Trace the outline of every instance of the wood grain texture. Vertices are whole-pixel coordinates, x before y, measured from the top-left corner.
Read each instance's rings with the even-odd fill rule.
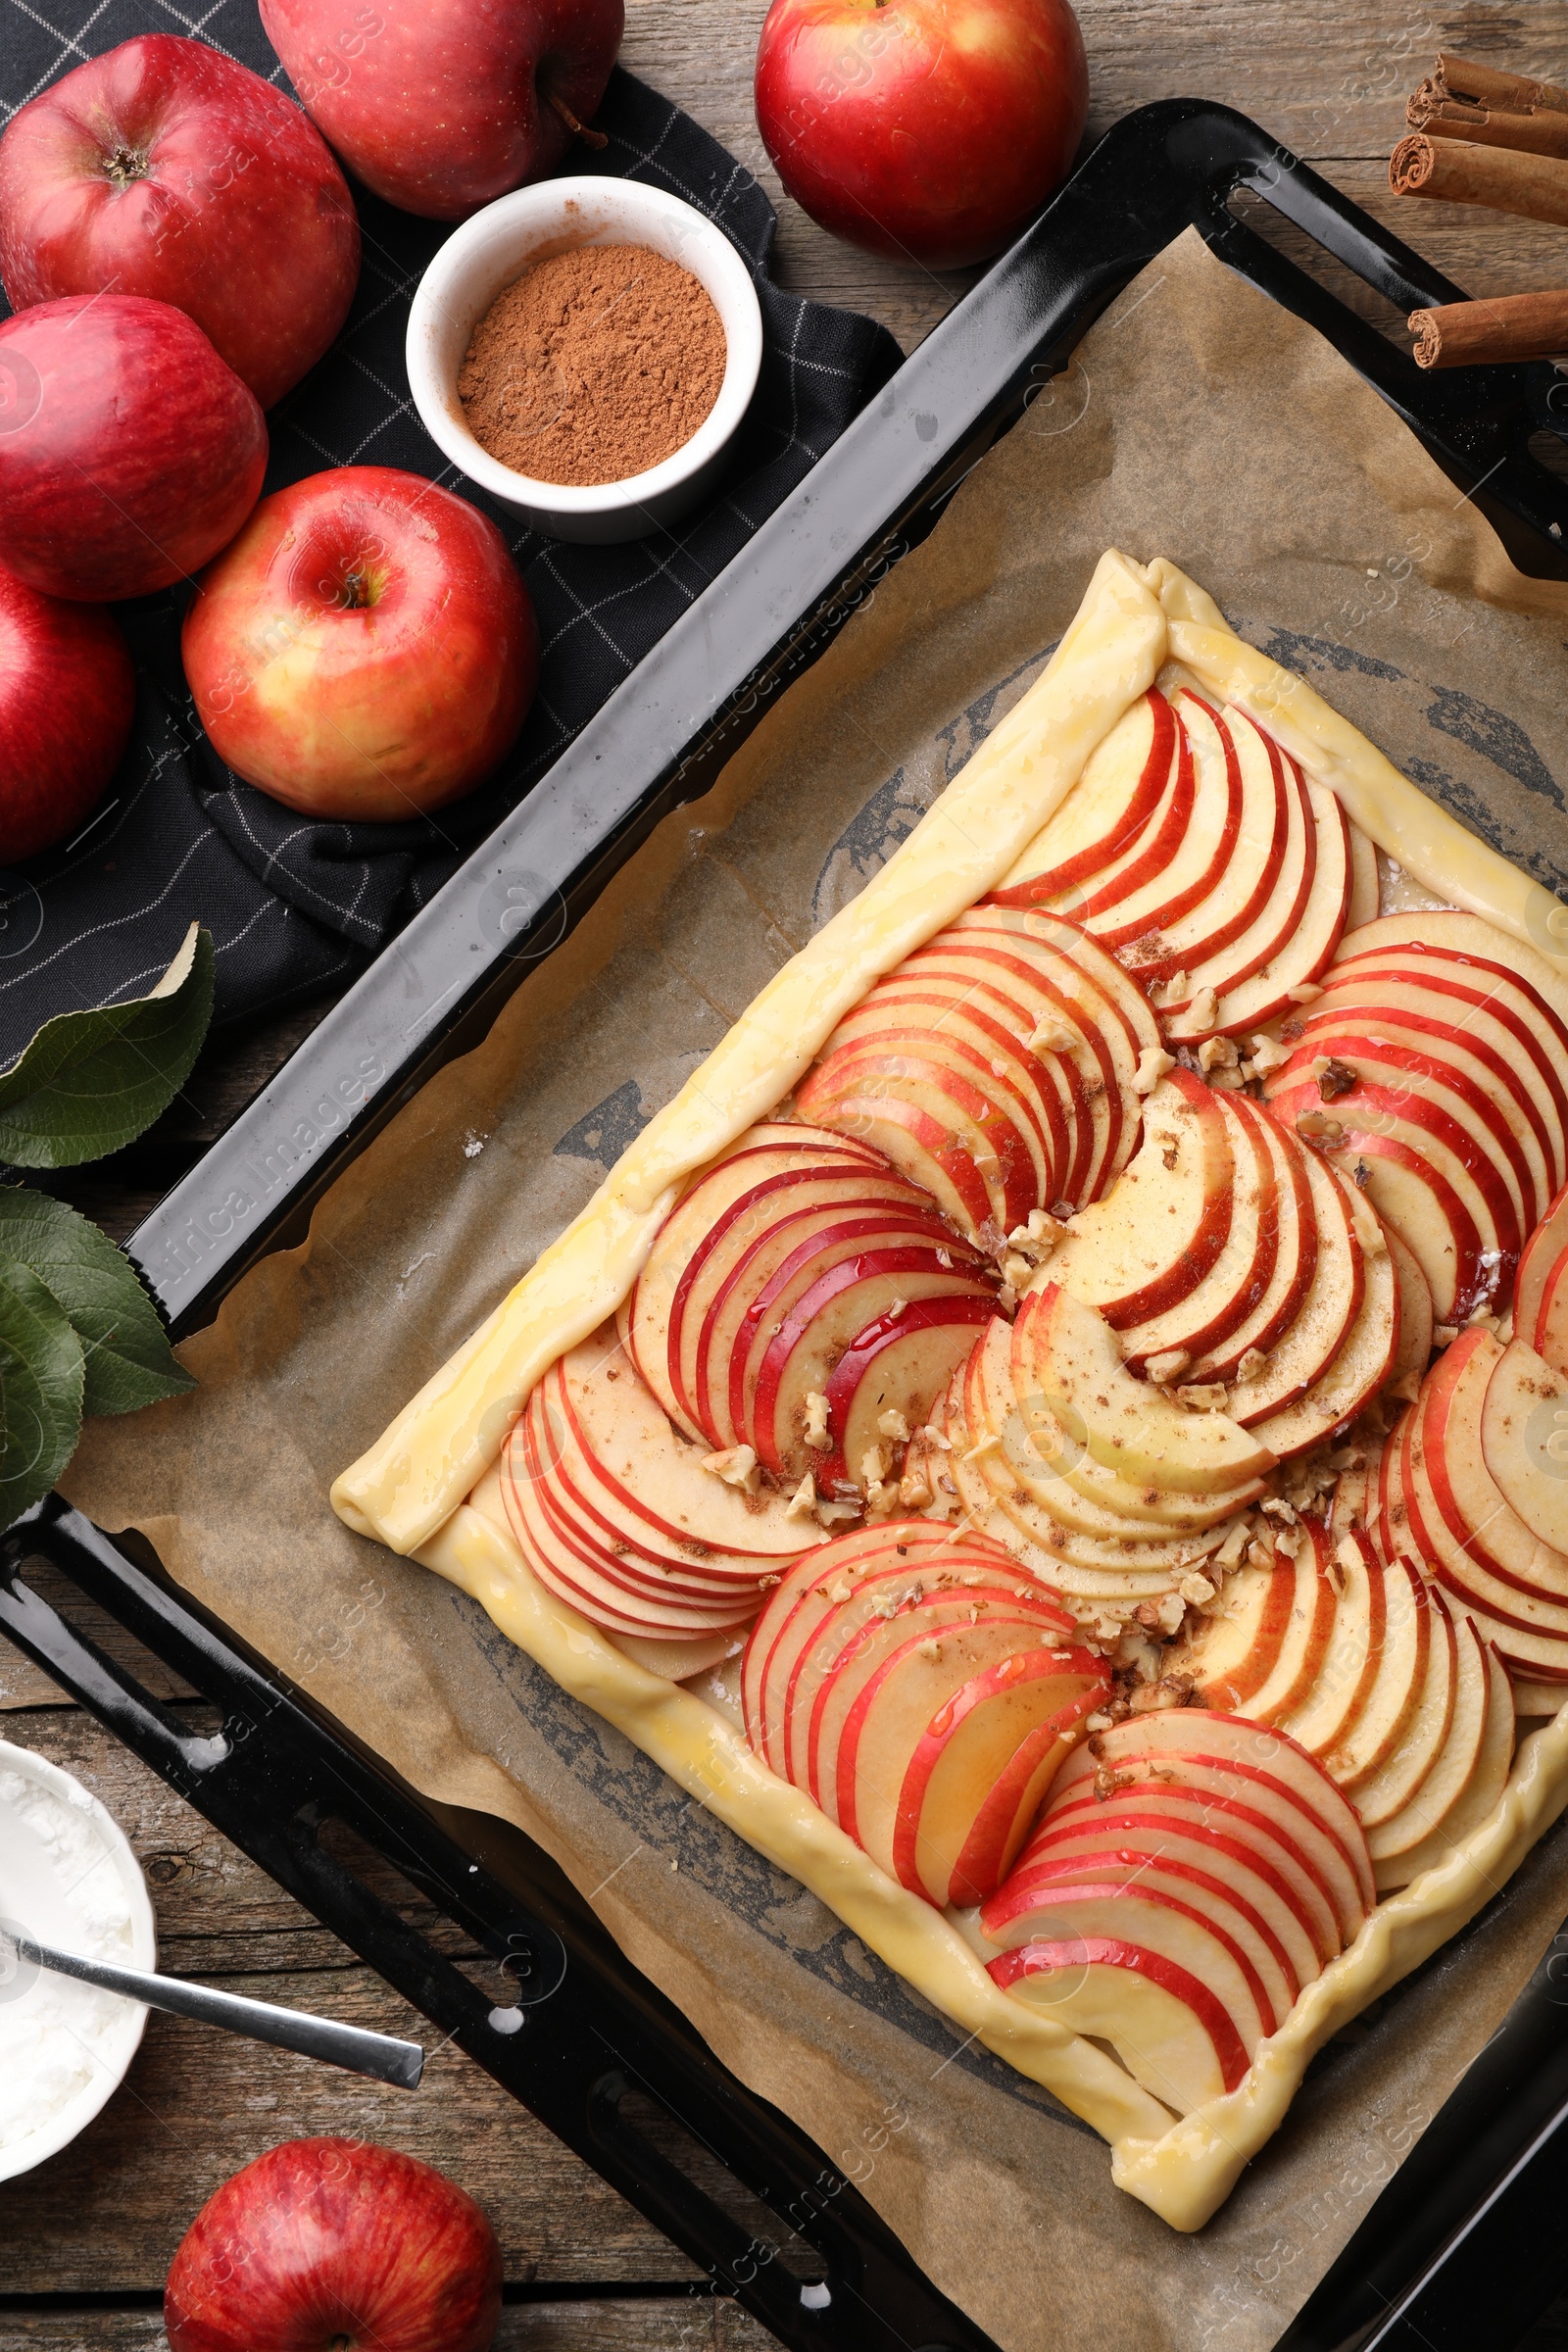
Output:
[[[24,2180],[0,2187],[0,2347],[13,2352],[165,2352],[157,2310],[7,2309],[7,2296],[152,2293],[190,2215],[224,2176],[283,2136],[342,2130],[387,2140],[438,2164],[476,2194],[495,2220],[513,2282],[614,2284],[689,2278],[689,2266],[618,2197],[466,2061],[438,2052],[413,2098],[157,2018],[124,2090],[72,2150]],[[1568,7],[1490,0],[1430,12],[1376,0],[1082,0],[1079,10],[1091,58],[1091,140],[1132,108],[1174,94],[1214,98],[1244,111],[1474,295],[1568,284],[1568,232],[1466,208],[1397,201],[1388,192],[1387,156],[1403,129],[1403,101],[1443,47],[1544,77],[1568,82]],[[95,1789],[125,1824],[152,1881],[166,1966],[400,2033],[420,2026],[369,1972],[0,1642],[0,1734],[51,1754]],[[974,272],[931,273],[867,257],[819,231],[782,191],[752,116],[752,60],[767,0],[628,0],[624,62],[703,121],[762,181],[780,214],[774,271],[793,292],[870,313],[912,351],[972,282]],[[322,1004],[229,1030],[212,1040],[178,1102],[139,1146],[53,1186],[121,1239],[271,1076],[326,1008]],[[772,2338],[727,2302],[607,2298],[509,2305],[497,2352],[755,2352]],[[1346,275],[1325,273],[1349,302],[1404,343],[1402,324]],[[1568,2306],[1531,2334],[1529,2352],[1568,2347]],[[1274,220],[1263,229],[1304,263],[1308,243]],[[156,1668],[146,1678],[159,1696],[181,1699],[179,1685]],[[105,1648],[129,1659],[124,1636],[100,1625]]]
[[[504,2310],[492,2352],[766,2352],[777,2340],[730,2300],[706,2295],[696,2298],[629,2298],[613,2301],[572,2300],[508,2305]],[[167,2339],[157,2311],[7,2312],[0,2304],[0,2341],[8,2352],[167,2352]]]

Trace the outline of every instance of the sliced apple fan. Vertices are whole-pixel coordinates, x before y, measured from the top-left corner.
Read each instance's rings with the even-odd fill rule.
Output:
[[[1547,1794],[1509,1814],[1517,1714],[1551,1715],[1568,1689],[1568,976],[1528,943],[1527,883],[1431,806],[1313,693],[1244,644],[1182,574],[1108,556],[1054,662],[861,898],[802,952],[473,1343],[333,1491],[344,1515],[465,1583],[558,1674],[684,1779],[705,1743],[734,1740],[731,1773],[704,1800],[782,1856],[912,1983],[1113,2137],[1119,2180],[1183,2228],[1203,2220],[1282,2115],[1325,2018],[1353,2016],[1407,1964],[1356,1941],[1381,1899],[1454,1932],[1529,1846],[1568,1773],[1568,1734],[1544,1730]],[[1487,910],[1380,914],[1375,844],[1440,894]],[[1247,2082],[1248,2118],[1204,2119]]]

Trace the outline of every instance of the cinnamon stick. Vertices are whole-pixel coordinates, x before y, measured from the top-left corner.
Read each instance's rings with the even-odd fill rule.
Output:
[[[1411,312],[1407,323],[1415,339],[1414,359],[1420,368],[1437,368],[1554,358],[1568,352],[1568,290],[1554,290],[1472,301]]]
[[[1446,138],[1435,140],[1417,131],[1400,140],[1390,160],[1390,185],[1395,194],[1490,207],[1543,221],[1568,225],[1568,160]]]
[[[1436,74],[1423,81],[1407,103],[1406,114],[1410,127],[1434,137],[1463,138],[1476,143],[1568,158],[1568,89],[1474,63],[1445,52],[1440,54]]]

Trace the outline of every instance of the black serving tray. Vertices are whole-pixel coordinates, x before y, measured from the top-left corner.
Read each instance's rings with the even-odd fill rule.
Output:
[[[377,960],[127,1245],[179,1334],[201,1326],[255,1257],[302,1237],[313,1201],[434,1069],[480,1039],[508,995],[556,945],[662,814],[704,792],[771,701],[822,651],[877,579],[933,526],[948,497],[1133,276],[1191,225],[1227,264],[1328,337],[1487,515],[1521,570],[1568,579],[1568,487],[1533,454],[1532,437],[1568,430],[1562,381],[1547,364],[1430,374],[1237,213],[1238,194],[1259,200],[1399,312],[1464,298],[1458,289],[1238,113],[1179,99],[1141,110],[1107,134],[1030,230],[934,332],[508,819]],[[427,1802],[176,1591],[139,1545],[111,1540],[53,1498],[0,1539],[0,1628],[570,2145],[791,2348],[986,2352],[988,2339],[935,2290],[858,2193],[797,2128],[720,2068],[686,2021],[627,1962],[555,1864],[505,1823]],[[1282,2341],[1278,2352],[1510,2345],[1553,2294],[1562,2275],[1554,2226],[1568,2176],[1568,1936],[1563,1937]],[[95,1648],[26,1579],[39,1554],[219,1706],[222,1729],[199,1738]],[[514,1990],[499,2002],[333,1857],[318,1832],[342,1820],[508,1970]],[[720,2197],[698,2185],[647,2119],[649,2100],[734,2187]]]

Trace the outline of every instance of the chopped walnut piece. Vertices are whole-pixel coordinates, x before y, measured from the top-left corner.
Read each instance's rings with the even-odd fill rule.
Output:
[[[1178,1385],[1175,1390],[1177,1400],[1190,1409],[1206,1411],[1224,1409],[1228,1396],[1222,1383],[1200,1383]]]
[[[1292,1043],[1298,1042],[1304,1033],[1304,1022],[1292,1018],[1281,1024],[1280,1033],[1282,1040]]]
[[[1264,1075],[1284,1065],[1291,1058],[1286,1046],[1260,1032],[1252,1038],[1251,1063],[1255,1074]]]
[[[1048,1014],[1041,1019],[1028,1039],[1027,1044],[1029,1052],[1070,1052],[1078,1042],[1076,1032],[1058,1016]]]
[[[1132,1083],[1135,1094],[1145,1096],[1151,1094],[1164,1075],[1176,1065],[1174,1057],[1159,1047],[1151,1046],[1142,1050]]]
[[[861,1484],[868,1488],[883,1481],[887,1475],[890,1463],[887,1446],[880,1443],[864,1450],[859,1465],[859,1476]]]
[[[1240,1060],[1239,1051],[1233,1038],[1216,1034],[1204,1040],[1199,1047],[1199,1061],[1200,1069],[1206,1074],[1238,1068]]]
[[[1157,1385],[1166,1386],[1175,1381],[1188,1368],[1191,1358],[1187,1351],[1180,1349],[1170,1349],[1153,1353],[1146,1359],[1145,1368],[1148,1377]]]
[[[1265,1499],[1260,1506],[1262,1512],[1288,1526],[1296,1526],[1298,1514],[1289,1501],[1282,1497],[1276,1496]]]
[[[1003,1260],[1002,1268],[1004,1287],[1012,1291],[1015,1297],[1023,1292],[1033,1278],[1036,1268],[1031,1259],[1020,1252],[1009,1250]]]
[[[1359,1083],[1359,1074],[1352,1066],[1335,1057],[1329,1057],[1314,1063],[1313,1070],[1321,1100],[1326,1102],[1334,1101],[1353,1091]]]
[[[1218,1020],[1218,995],[1212,986],[1205,985],[1198,990],[1192,998],[1187,1014],[1188,1019],[1198,1027],[1204,1030],[1211,1029]]]
[[[1222,1568],[1232,1567],[1239,1563],[1247,1547],[1250,1534],[1250,1523],[1244,1515],[1234,1522],[1216,1552],[1212,1555],[1213,1563]]]
[[[1267,1369],[1268,1357],[1264,1351],[1254,1347],[1250,1347],[1243,1352],[1237,1367],[1237,1379],[1243,1383],[1254,1381]]]
[[[1181,1580],[1178,1591],[1183,1600],[1194,1606],[1200,1606],[1214,1597],[1217,1589],[1207,1576],[1199,1571],[1193,1571]]]
[[[828,1428],[828,1403],[824,1393],[808,1391],[806,1396],[807,1421],[804,1435],[806,1444],[815,1449],[826,1449],[831,1444]]]
[[[1185,1706],[1191,1703],[1195,1687],[1193,1678],[1184,1674],[1169,1674],[1132,1693],[1129,1704],[1130,1712],[1136,1715]]]
[[[813,1475],[808,1471],[792,1494],[786,1507],[785,1516],[789,1519],[812,1516],[817,1499]]]
[[[1445,1323],[1439,1323],[1434,1325],[1433,1336],[1434,1348],[1445,1348],[1453,1343],[1458,1337],[1458,1326]]]
[[[858,1519],[863,1515],[859,1502],[847,1501],[818,1501],[815,1507],[815,1515],[819,1525],[829,1528],[846,1521]]]
[[[906,1509],[921,1510],[931,1503],[932,1490],[924,1466],[912,1463],[904,1473],[899,1483],[898,1495],[901,1505]]]
[[[878,1417],[877,1428],[882,1437],[898,1443],[907,1443],[911,1434],[905,1414],[896,1408],[889,1408]]]
[[[1329,1117],[1322,1111],[1310,1110],[1298,1115],[1295,1122],[1296,1132],[1305,1141],[1323,1150],[1335,1150],[1344,1145],[1346,1131],[1342,1123]]]
[[[755,1449],[748,1444],[710,1453],[703,1458],[701,1467],[726,1484],[751,1494],[757,1493],[760,1483],[760,1471]]]

